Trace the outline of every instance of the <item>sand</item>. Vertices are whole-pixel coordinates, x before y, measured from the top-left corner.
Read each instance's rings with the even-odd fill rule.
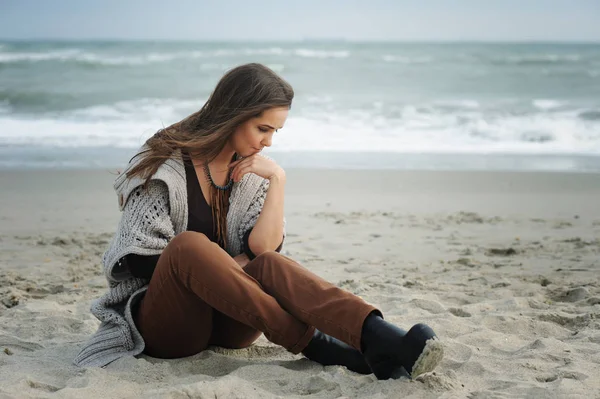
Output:
[[[417,398],[600,397],[600,174],[289,170],[286,200],[288,236],[283,253],[327,279],[379,306],[388,319],[406,328],[419,321],[430,324],[444,342],[446,356],[436,371],[412,380],[377,381],[373,375],[359,375],[337,366],[325,367],[289,353],[261,337],[254,346],[240,351],[212,348],[190,358],[167,360],[145,357],[121,359],[104,368],[77,368],[70,363],[80,346],[99,324],[89,312],[90,301],[103,293],[106,286],[99,262],[120,217],[111,184],[114,177],[106,171],[0,171],[0,398],[118,398],[122,397],[213,398],[269,397],[360,398],[412,397]]]

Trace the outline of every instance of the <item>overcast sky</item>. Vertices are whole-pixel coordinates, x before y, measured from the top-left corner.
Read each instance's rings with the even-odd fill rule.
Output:
[[[539,41],[589,41],[600,42],[600,0],[346,0],[271,0],[222,1],[178,0],[0,0],[0,38],[9,39],[155,39],[178,40],[291,40],[314,39],[381,40],[431,40],[454,41],[460,40]]]

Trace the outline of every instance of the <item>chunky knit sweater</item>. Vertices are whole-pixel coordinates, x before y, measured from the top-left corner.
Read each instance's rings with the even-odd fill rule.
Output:
[[[131,307],[141,299],[147,289],[149,280],[132,276],[128,269],[119,263],[119,259],[129,254],[148,255],[159,255],[173,237],[187,229],[188,214],[186,176],[181,151],[176,151],[170,159],[166,160],[152,177],[146,190],[142,190],[143,179],[137,177],[127,178],[126,174],[141,158],[139,153],[132,159],[127,167],[116,179],[114,185],[122,215],[116,232],[102,258],[104,273],[108,283],[108,291],[101,297],[92,302],[90,310],[101,322],[97,331],[89,338],[73,361],[77,366],[104,366],[117,359],[127,355],[136,356],[143,352],[145,343],[133,320]],[[227,216],[227,251],[232,257],[241,253],[244,234],[255,225],[264,204],[269,184],[268,180],[254,174],[248,173],[232,187],[229,210]]]

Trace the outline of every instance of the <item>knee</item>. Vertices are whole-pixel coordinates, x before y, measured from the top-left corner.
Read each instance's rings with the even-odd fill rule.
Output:
[[[255,257],[244,269],[247,273],[256,277],[263,274],[262,272],[267,269],[271,271],[279,266],[282,255],[274,251],[266,251]]]
[[[176,247],[180,250],[187,250],[197,248],[198,246],[210,241],[207,236],[201,233],[196,232],[192,231],[184,231],[173,238],[169,244]]]
[[[201,233],[190,231],[186,231],[179,234],[172,239],[168,246],[170,247],[170,252],[177,257],[194,257],[201,256],[202,254],[207,252],[208,248],[212,242],[210,240],[207,236]]]
[[[259,262],[256,263],[270,264],[274,264],[279,259],[281,259],[282,255],[277,252],[273,251],[267,251],[258,255],[254,260]]]

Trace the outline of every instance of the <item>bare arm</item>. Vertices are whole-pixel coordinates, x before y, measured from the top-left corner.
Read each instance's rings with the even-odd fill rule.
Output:
[[[273,251],[281,245],[283,234],[284,202],[284,191],[286,179],[285,174],[282,169],[281,172],[273,175],[270,179],[270,183],[262,210],[248,240],[248,244],[252,252],[257,256],[266,251]]]

